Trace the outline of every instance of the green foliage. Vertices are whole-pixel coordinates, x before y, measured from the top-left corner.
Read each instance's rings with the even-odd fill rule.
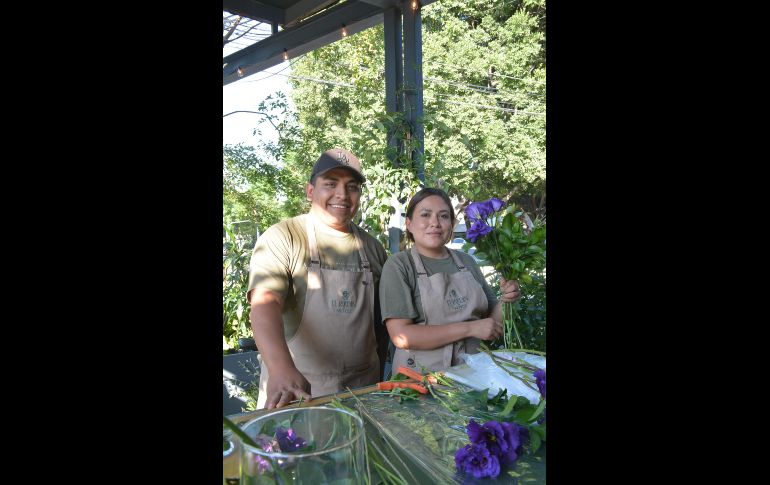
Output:
[[[423,8],[424,71],[426,104],[425,113],[433,113],[449,127],[450,137],[430,136],[426,129],[426,152],[433,150],[450,185],[449,194],[462,196],[462,200],[479,200],[496,196],[505,199],[523,194],[545,192],[545,117],[531,113],[545,113],[545,46],[544,2],[523,2],[443,0]]]
[[[426,186],[440,187],[465,204],[495,196],[517,204],[533,215],[543,215],[545,195],[545,82],[546,78],[545,23],[545,0],[439,0],[421,9],[423,25],[424,151],[420,154],[409,123],[399,114],[385,111],[384,44],[382,24],[310,52],[292,61],[292,108],[284,93],[268,96],[259,106],[279,135],[275,142],[260,137],[259,153],[244,146],[224,147],[223,196],[225,222],[251,220],[263,230],[281,219],[308,211],[304,188],[313,163],[323,151],[336,145],[349,148],[360,157],[366,180],[357,222],[387,247],[389,219],[418,190],[417,165],[424,164]],[[545,348],[544,276],[540,286],[534,272],[524,271],[521,278],[532,277],[531,289],[522,279],[523,291],[532,298],[517,302],[523,321],[522,336],[525,340],[530,324],[532,348]],[[392,147],[399,141],[400,151]]]
[[[522,297],[512,304],[518,315],[517,329],[524,348],[539,351],[546,353],[546,277],[545,268],[541,271],[532,271],[528,273],[528,282],[519,280]],[[503,337],[501,337],[491,344],[492,349],[505,348]],[[499,280],[493,278],[490,285],[494,291],[499,293]]]
[[[477,249],[475,256],[483,260],[482,264],[489,264],[506,279],[514,279],[526,283],[532,283],[531,272],[542,270],[545,266],[545,249],[546,228],[545,224],[537,225],[526,229],[520,218],[523,212],[515,212],[515,207],[511,204],[504,212],[492,217],[487,221],[493,229],[490,233],[480,237],[474,242],[467,242],[464,247],[466,250],[473,246]]]
[[[296,155],[296,149],[298,128],[296,114],[292,111],[284,94],[279,92],[268,96],[258,105],[258,111],[266,114],[266,119],[279,136],[275,143],[270,137],[263,137],[260,129],[255,127],[254,134],[258,140],[258,149],[240,144],[236,145],[224,145],[223,150],[223,201],[225,221],[250,220],[263,230],[282,219],[296,215],[306,210],[305,185],[311,166],[296,167],[292,162]]]
[[[368,181],[361,208],[362,225],[385,242],[388,217],[393,210],[392,195],[404,200],[417,190],[416,162],[424,163],[426,185],[440,187],[463,202],[496,196],[522,204],[545,199],[545,1],[478,1],[441,0],[423,8],[423,57],[425,150],[412,159],[413,148],[419,145],[406,121],[384,109],[384,33],[380,25],[308,53],[292,62],[293,74],[302,77],[291,79],[296,116],[291,135],[280,138],[288,167],[306,174],[319,153],[332,146],[347,146],[360,157]],[[407,146],[399,152],[387,148],[389,139],[402,140]],[[527,209],[534,213],[537,203],[531,203]]]
[[[482,264],[490,265],[507,280],[516,279],[519,283],[523,297],[516,302],[503,304],[503,313],[504,331],[502,348],[510,348],[512,341],[511,333],[515,334],[518,344],[524,348],[545,351],[545,326],[546,322],[545,297],[546,235],[546,226],[544,218],[523,222],[524,214],[511,205],[501,211],[488,214],[481,214],[482,222],[492,228],[487,234],[478,236],[475,240],[464,245],[466,252],[474,245],[476,249],[474,256],[482,260]],[[466,223],[470,224],[473,219],[466,214]]]
[[[260,369],[250,358],[245,362],[239,362],[240,366],[249,377],[249,381],[244,381],[224,376],[235,387],[241,390],[236,393],[230,393],[230,397],[237,397],[245,399],[245,404],[241,412],[257,410],[259,391]]]
[[[237,339],[252,337],[252,332],[249,320],[249,305],[246,299],[246,293],[248,286],[248,275],[249,263],[253,241],[247,238],[239,238],[230,226],[225,225],[223,243],[224,252],[223,267],[223,338],[226,345],[231,348],[236,346]]]

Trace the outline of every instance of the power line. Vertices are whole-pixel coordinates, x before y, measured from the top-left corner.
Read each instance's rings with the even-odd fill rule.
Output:
[[[450,85],[475,91],[484,94],[488,94],[497,96],[504,95],[514,97],[523,95],[544,99],[545,95],[529,92],[516,92],[504,91],[486,86],[463,83],[437,78],[429,77],[425,76],[424,80],[427,81]],[[355,68],[346,63],[340,63],[339,66],[351,71],[355,70]],[[384,71],[380,73],[384,75]],[[359,70],[361,70],[359,65]]]
[[[301,79],[310,81],[320,83],[331,85],[346,87],[357,87],[352,84],[343,83],[321,79],[314,78],[302,76],[291,75],[287,74],[283,74],[276,72],[274,74],[290,78]],[[255,81],[245,81],[248,82],[257,82]]]
[[[499,76],[517,80],[536,83],[545,85],[547,82],[529,78],[522,78],[501,74],[497,72],[493,73],[494,76]],[[431,63],[452,67],[456,69],[463,70],[467,70],[470,69],[466,66],[458,66],[451,64],[439,62],[439,61],[432,60],[428,62]],[[485,72],[481,69],[478,69],[479,72]]]
[[[275,75],[280,75],[281,72],[287,69],[293,65],[300,57],[299,57],[292,59],[287,66],[274,73],[269,73],[269,75],[262,78],[251,80],[245,81],[248,82],[258,82],[271,77]]]
[[[497,89],[479,85],[467,84],[444,80],[439,78],[425,77],[424,80],[438,83],[451,85],[468,89],[484,94],[496,95],[500,95],[502,94],[510,96],[515,96],[520,93],[515,93],[499,90]],[[536,97],[543,98],[544,96],[534,93],[530,93],[524,92],[525,95],[533,95]]]
[[[508,108],[501,106],[483,105],[476,103],[471,103],[465,102],[466,98],[457,98],[450,95],[427,91],[423,92],[445,99],[437,100],[431,97],[432,100],[437,101],[445,102],[448,104],[456,104],[458,103],[466,105],[471,105],[479,107],[495,108],[496,109],[507,112],[511,112],[515,114],[521,113],[539,115],[545,116],[545,113],[536,113],[522,109],[515,105],[515,103],[504,103],[514,105],[514,108]],[[446,99],[457,102],[455,103],[443,100]]]
[[[484,109],[488,109],[512,113],[516,115],[520,114],[536,116],[546,116],[546,113],[532,112],[518,109],[517,107],[511,108],[506,108],[498,106],[487,105],[483,105],[476,103],[470,103],[458,101],[449,101],[427,97],[425,99],[436,102],[441,102],[448,104],[471,106]],[[355,88],[356,86],[352,84],[338,82],[310,77],[285,74],[278,72],[270,74],[284,76],[288,78],[300,79],[322,84],[332,85],[337,86]],[[250,80],[244,82],[256,82],[259,80]],[[439,93],[434,93],[436,96],[443,96]],[[365,91],[370,95],[372,91]],[[458,98],[449,98],[453,100]]]
[[[546,113],[539,113],[520,110],[517,108],[505,108],[497,106],[486,105],[482,105],[474,103],[470,103],[455,101],[447,101],[433,98],[429,97],[425,97],[424,99],[431,101],[457,105],[464,105],[471,106],[484,109],[489,109],[512,113],[515,115],[522,114],[540,116],[546,116]]]

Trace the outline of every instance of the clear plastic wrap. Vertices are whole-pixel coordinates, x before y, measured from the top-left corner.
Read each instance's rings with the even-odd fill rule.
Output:
[[[431,396],[425,396],[412,400],[398,400],[394,397],[372,394],[344,400],[344,405],[356,408],[364,419],[368,446],[375,447],[377,452],[388,461],[389,471],[397,470],[404,482],[410,484],[484,484],[488,485],[525,483],[530,484],[545,484],[545,444],[534,455],[522,454],[518,459],[515,466],[504,471],[495,479],[477,479],[456,473],[454,457],[456,451],[470,442],[465,429],[469,420],[473,418],[480,423],[487,421],[477,399],[470,393],[470,389],[461,386],[460,391],[440,398],[448,405],[455,408],[456,412],[451,411]],[[377,467],[370,465],[373,476],[372,483],[395,483],[379,480]]]
[[[487,353],[482,352],[475,354],[461,354],[460,358],[464,360],[465,364],[447,369],[447,375],[458,380],[475,389],[489,388],[489,396],[494,396],[501,389],[506,389],[509,396],[512,395],[523,396],[533,403],[539,402],[540,394],[536,387],[527,386],[519,379],[510,375],[493,361]],[[538,368],[546,369],[546,357],[521,352],[503,351],[494,351],[495,355],[509,361],[520,359]],[[508,369],[513,373],[534,382],[533,373],[514,369]]]

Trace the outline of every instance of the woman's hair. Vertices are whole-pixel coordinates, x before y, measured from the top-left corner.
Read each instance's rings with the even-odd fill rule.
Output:
[[[437,188],[423,188],[412,197],[407,207],[406,217],[412,220],[415,208],[419,202],[430,196],[438,196],[442,198],[447,205],[449,209],[451,220],[451,228],[447,242],[448,242],[452,239],[453,231],[455,225],[456,219],[455,213],[450,199],[446,193],[442,190]],[[407,238],[410,242],[414,242],[414,238],[407,228],[406,233]]]

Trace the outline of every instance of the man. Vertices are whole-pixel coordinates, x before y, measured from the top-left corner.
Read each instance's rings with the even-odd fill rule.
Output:
[[[309,398],[375,383],[381,379],[381,366],[374,324],[380,274],[387,255],[381,243],[351,222],[359,207],[362,185],[365,181],[358,158],[349,151],[337,148],[325,151],[316,162],[305,195],[312,205],[308,213],[281,222],[271,227],[258,239],[251,257],[248,297],[250,304],[250,321],[258,349],[261,370],[258,408],[282,407],[299,398]],[[382,346],[388,337],[383,335]]]

